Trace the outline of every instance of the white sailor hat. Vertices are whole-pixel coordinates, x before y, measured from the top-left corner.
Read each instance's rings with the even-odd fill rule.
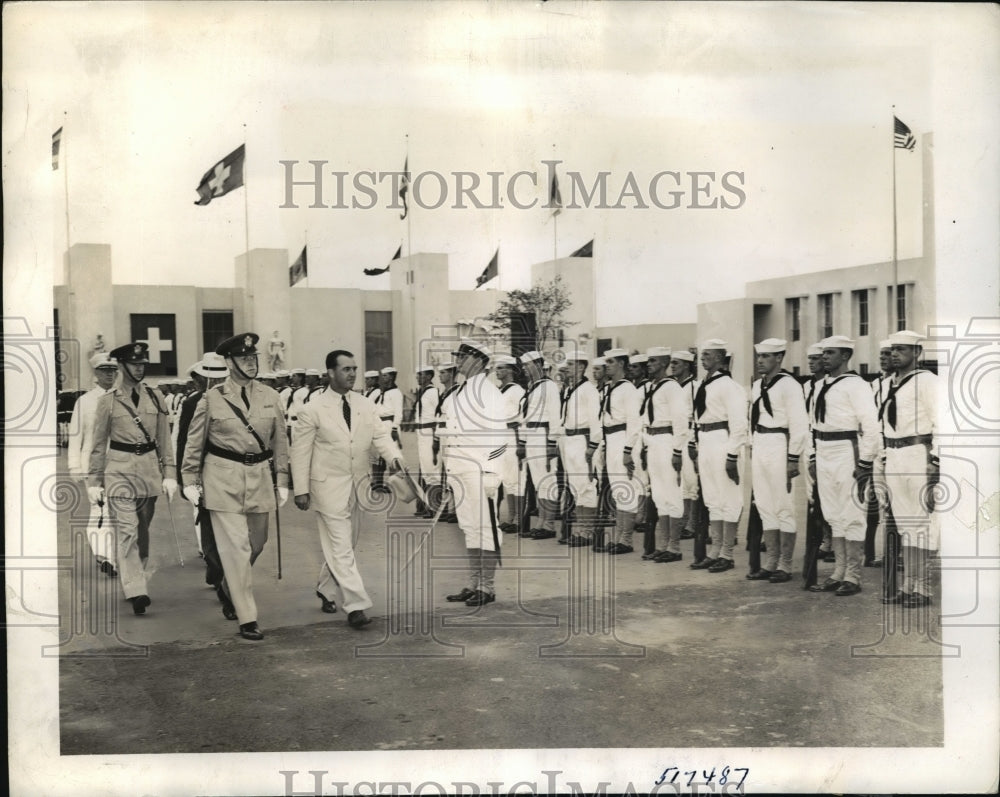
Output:
[[[367,380],[367,378],[376,378],[379,376],[379,372],[376,370],[369,370],[364,372],[364,376]]]
[[[259,375],[258,378],[260,380],[273,380],[276,378],[274,372],[266,372]]]
[[[853,351],[855,347],[856,342],[843,335],[835,335],[824,339],[819,344],[823,349],[834,348],[848,349]]]
[[[312,368],[313,369],[308,369],[304,372],[306,376],[319,376],[319,372],[318,369]]]
[[[290,375],[289,371],[286,369],[279,369],[276,373],[276,378],[284,378]]]
[[[474,339],[465,337],[460,339],[459,345],[452,353],[453,356],[464,355],[470,355],[486,361],[491,357],[492,353],[488,347]]]
[[[605,351],[604,356],[605,360],[622,357],[629,358],[629,352],[623,348],[613,348]]]
[[[672,351],[670,347],[656,346],[647,348],[645,357],[664,357],[668,358],[671,357]]]
[[[648,361],[648,356],[645,354],[636,354],[629,357],[629,365],[643,364]]]
[[[172,380],[172,384],[180,386],[183,386],[187,384],[188,379],[178,379],[180,378]]]
[[[765,354],[782,353],[786,351],[787,347],[787,341],[782,339],[773,338],[768,338],[754,345],[754,349],[757,354]]]
[[[438,364],[438,372],[449,370],[455,370],[457,365],[453,362],[449,361]]]
[[[719,350],[726,351],[728,345],[726,341],[719,339],[708,339],[702,343],[699,347],[701,351],[710,350]]]
[[[822,355],[823,349],[822,341],[810,345],[807,349],[807,356],[817,356]]]
[[[543,360],[543,356],[540,351],[533,350],[523,353],[520,357],[520,361],[525,364],[539,360]]]
[[[493,359],[493,363],[495,367],[503,366],[508,367],[517,365],[517,359],[511,355],[505,354],[496,354]]]
[[[564,358],[565,362],[582,362],[587,363],[590,359],[589,355],[585,352],[581,350],[566,351]]]
[[[909,330],[901,330],[890,335],[889,340],[891,345],[898,345],[917,346],[921,344],[925,337],[916,332]]]
[[[90,359],[90,365],[92,369],[106,368],[111,369],[117,369],[117,362],[112,359],[108,353],[104,352],[96,352]]]
[[[433,366],[426,365],[424,366],[420,366],[415,369],[415,373],[418,375],[422,373],[433,373],[434,371]]]
[[[291,375],[306,375],[306,369],[302,368],[293,368],[290,372]]]
[[[879,346],[879,350],[891,349],[892,343],[891,339],[887,338],[880,341]]]
[[[224,378],[228,373],[228,369],[225,362],[225,357],[214,352],[204,352],[202,360],[195,364],[189,371],[200,375],[207,378]]]
[[[672,352],[671,358],[689,362],[694,362],[695,357],[694,353],[684,349],[679,349],[676,351]]]
[[[393,375],[397,373],[397,369],[392,366],[387,366],[382,368],[380,373],[383,375]]]

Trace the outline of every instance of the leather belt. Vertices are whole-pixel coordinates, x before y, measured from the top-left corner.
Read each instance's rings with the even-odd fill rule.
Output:
[[[824,441],[856,440],[858,437],[858,432],[854,430],[846,431],[823,431],[815,430],[813,433],[814,439]]]
[[[112,440],[108,446],[113,450],[131,453],[137,455],[142,455],[154,451],[156,447],[156,443],[128,443]]]
[[[697,428],[700,433],[708,432],[720,430],[729,430],[729,426],[728,421],[720,421],[716,422],[711,422],[698,424]]]
[[[605,436],[626,430],[627,426],[626,424],[616,424],[618,425],[607,426],[603,427],[603,432]]]
[[[755,428],[755,432],[761,434],[774,434],[778,433],[788,435],[789,433],[789,429],[785,427],[767,427],[758,424]]]
[[[919,445],[923,445],[928,446],[932,445],[933,437],[928,434],[926,435],[916,435],[897,438],[892,438],[886,437],[884,441],[886,448],[891,448],[895,449]]]
[[[421,423],[416,423],[414,426],[415,429],[436,428],[437,424],[436,422],[423,422]]]
[[[565,429],[565,435],[567,436],[590,435],[590,427],[580,427],[582,428],[570,429]]]
[[[673,433],[673,426],[662,426],[660,427],[648,427],[646,430],[647,434],[652,435],[669,434]]]
[[[267,461],[273,456],[273,451],[267,450],[255,453],[241,453],[218,447],[211,443],[206,443],[206,452],[215,456],[247,465],[252,465]]]
[[[535,429],[542,428],[549,429],[549,422],[525,422],[525,427],[529,429]]]
[[[395,416],[393,415],[388,415],[386,416],[380,416],[380,420],[384,422],[385,421],[389,421],[393,420]]]

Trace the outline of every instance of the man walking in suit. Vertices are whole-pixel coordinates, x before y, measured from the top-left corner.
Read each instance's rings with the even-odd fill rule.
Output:
[[[245,333],[223,341],[215,351],[223,356],[229,371],[229,377],[218,387],[206,391],[196,407],[189,426],[182,470],[185,497],[196,505],[203,498],[205,508],[209,511],[228,590],[240,624],[240,635],[245,639],[256,641],[264,638],[257,624],[258,613],[252,590],[252,566],[263,550],[268,537],[269,513],[284,504],[288,495],[288,447],[280,398],[275,390],[254,380],[258,369],[257,334]]]
[[[329,390],[315,396],[301,411],[291,447],[291,471],[297,492],[294,499],[299,510],[315,510],[324,559],[317,588],[324,612],[335,612],[334,596],[339,588],[341,601],[351,628],[360,629],[371,622],[364,610],[373,606],[357,567],[352,541],[352,531],[358,509],[357,490],[368,478],[369,452],[374,448],[394,472],[403,466],[402,454],[391,438],[391,430],[381,421],[377,406],[366,397],[352,391],[357,375],[357,366],[353,354],[345,350],[334,350],[327,355],[325,364],[329,378]]]
[[[142,383],[148,358],[148,344],[136,342],[113,349],[108,355],[120,367],[121,379],[116,389],[99,398],[94,421],[93,447],[90,455],[88,492],[91,502],[97,504],[107,498],[111,520],[116,530],[117,558],[123,591],[135,614],[142,615],[151,602],[148,595],[146,565],[149,553],[149,529],[158,495],[163,491],[169,501],[176,492],[175,466],[166,407],[150,388]]]

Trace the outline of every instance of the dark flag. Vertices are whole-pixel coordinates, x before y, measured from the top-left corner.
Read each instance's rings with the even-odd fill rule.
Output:
[[[593,251],[594,239],[591,240],[575,251],[569,257],[592,258],[593,256]]]
[[[399,191],[399,196],[403,202],[404,210],[400,217],[401,220],[406,218],[408,213],[407,196],[410,180],[410,174],[408,168],[408,155],[407,155],[404,162],[404,167],[403,174]]]
[[[401,244],[388,265],[383,268],[367,268],[363,269],[365,275],[374,276],[384,274],[388,272],[391,266],[391,262],[400,259],[401,255]]]
[[[63,128],[61,127],[52,134],[52,170],[58,170],[59,166],[59,155]]]
[[[149,361],[144,372],[148,376],[178,376],[177,353],[176,319],[174,314],[130,314],[130,340],[147,343]]]
[[[916,143],[916,139],[908,126],[900,120],[894,116],[894,147],[909,150],[913,150]]]
[[[203,176],[196,190],[200,198],[194,203],[198,205],[207,205],[215,198],[220,197],[244,185],[245,145],[242,145],[210,168]]]
[[[499,259],[499,249],[497,249],[494,255],[485,269],[478,277],[476,283],[476,288],[480,287],[494,278],[498,277]]]
[[[562,207],[561,193],[559,188],[557,175],[553,172],[550,188],[549,200],[548,207],[552,208],[552,216],[558,215],[561,211]]]
[[[303,248],[300,255],[292,265],[289,270],[289,283],[290,287],[308,276],[307,269],[307,246]]]

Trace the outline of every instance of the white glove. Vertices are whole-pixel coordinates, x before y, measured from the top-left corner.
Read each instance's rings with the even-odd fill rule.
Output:
[[[184,497],[188,499],[193,505],[197,506],[197,505],[201,499],[202,494],[200,488],[196,485],[188,485],[184,487],[183,492]]]
[[[176,480],[169,478],[164,478],[162,482],[162,491],[168,496],[168,500],[172,500],[177,491],[178,486]]]
[[[289,491],[287,487],[277,486],[278,500],[278,508],[284,505],[288,499]]]
[[[483,472],[483,486],[485,498],[495,500],[498,496],[499,490],[502,480],[499,474],[492,472]]]
[[[97,504],[103,501],[105,496],[105,492],[103,487],[88,487],[87,490],[89,500],[93,504]]]

